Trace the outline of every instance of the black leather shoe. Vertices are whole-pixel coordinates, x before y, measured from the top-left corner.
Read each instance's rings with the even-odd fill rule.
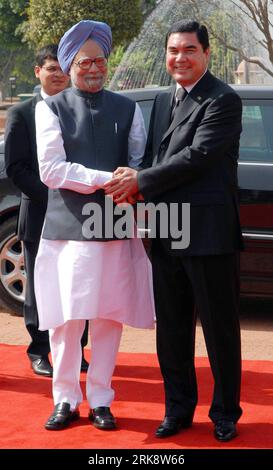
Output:
[[[47,357],[43,357],[45,358],[39,358],[32,361],[31,362],[31,366],[35,374],[50,377],[52,377],[53,373],[53,369]]]
[[[232,439],[238,435],[235,423],[231,421],[225,420],[220,420],[215,423],[214,435],[217,440],[222,441],[228,441]]]
[[[159,438],[163,438],[171,436],[177,434],[181,429],[185,429],[191,427],[192,423],[192,418],[182,418],[171,416],[169,417],[165,417],[163,421],[157,429],[155,433],[155,436]]]
[[[83,355],[82,357],[81,368],[81,372],[87,372],[89,365],[89,364],[84,357]]]
[[[45,424],[45,428],[48,430],[60,430],[65,428],[68,427],[71,422],[76,420],[80,418],[80,414],[78,410],[73,411],[70,411],[70,404],[68,403],[63,402],[56,405],[52,414],[48,419],[46,423]]]
[[[109,407],[105,407],[101,406],[102,407],[97,407],[89,411],[89,418],[95,427],[99,429],[106,430],[116,429],[116,422],[115,418],[111,412]]]

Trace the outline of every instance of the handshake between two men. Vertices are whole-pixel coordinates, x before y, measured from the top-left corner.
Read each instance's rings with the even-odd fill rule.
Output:
[[[120,204],[125,203],[134,204],[138,200],[143,198],[139,191],[138,183],[137,178],[137,170],[127,167],[118,167],[113,173],[112,179],[106,183],[104,185],[105,194],[113,198],[113,200],[116,204]]]

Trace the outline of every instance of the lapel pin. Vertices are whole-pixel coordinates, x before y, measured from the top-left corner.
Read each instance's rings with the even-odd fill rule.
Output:
[[[203,99],[202,98],[201,96],[197,96],[197,100],[199,101]]]

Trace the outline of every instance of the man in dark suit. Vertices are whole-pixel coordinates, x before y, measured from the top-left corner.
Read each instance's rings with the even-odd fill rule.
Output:
[[[31,99],[10,108],[5,131],[5,157],[7,173],[14,183],[22,192],[18,223],[18,238],[24,242],[24,254],[27,277],[26,295],[24,306],[24,316],[26,327],[31,337],[31,341],[27,350],[33,371],[39,375],[52,376],[52,367],[47,356],[50,351],[48,331],[39,331],[38,315],[34,290],[34,266],[47,205],[48,189],[40,180],[37,157],[35,123],[35,107],[38,101],[58,93],[66,88],[69,83],[69,76],[62,72],[57,60],[57,45],[48,45],[38,51],[36,58],[35,75],[41,82],[41,93]],[[82,339],[82,347],[86,346],[88,339],[88,324]],[[88,365],[83,356],[82,363],[82,370],[87,371]]]
[[[182,21],[171,26],[166,38],[166,67],[177,84],[168,91],[157,96],[153,107],[146,152],[146,168],[138,172],[125,168],[117,169],[113,180],[105,185],[106,193],[113,196],[115,202],[120,203],[126,198],[134,198],[139,191],[147,201],[164,204],[170,209],[170,203],[175,204],[179,215],[190,230],[190,240],[182,247],[174,243],[173,231],[175,220],[170,220],[168,238],[157,237],[152,243],[152,255],[155,301],[157,316],[157,349],[162,374],[164,379],[166,412],[164,420],[156,431],[156,436],[162,438],[177,434],[181,429],[191,426],[197,401],[197,388],[194,364],[194,352],[196,311],[200,317],[214,380],[214,391],[209,415],[214,424],[214,436],[221,441],[228,441],[237,435],[236,424],[242,413],[240,406],[241,357],[239,314],[239,251],[242,247],[242,243],[237,196],[237,166],[242,110],[241,100],[233,89],[212,75],[207,69],[210,53],[207,29],[195,21]],[[181,216],[184,203],[190,203],[190,216],[186,221]],[[165,218],[160,214],[158,229],[164,228]]]

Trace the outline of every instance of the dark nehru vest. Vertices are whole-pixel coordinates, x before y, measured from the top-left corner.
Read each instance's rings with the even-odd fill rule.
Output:
[[[83,164],[87,168],[113,172],[118,166],[128,166],[128,139],[135,110],[135,103],[127,98],[106,90],[95,93],[87,93],[74,88],[69,88],[58,94],[46,99],[46,103],[59,118],[67,161]],[[113,215],[113,211],[109,214],[109,205],[106,201],[104,190],[100,189],[91,194],[82,194],[66,189],[59,189],[53,190],[49,189],[48,204],[42,238],[56,240],[98,240],[103,241],[116,239],[114,234],[109,236],[109,232],[105,233],[105,217],[111,216],[115,221],[122,215]],[[102,233],[93,230],[87,236],[82,227],[88,216],[87,214],[96,214],[83,208],[89,203],[96,203],[102,217],[99,217],[98,222],[102,224]]]

